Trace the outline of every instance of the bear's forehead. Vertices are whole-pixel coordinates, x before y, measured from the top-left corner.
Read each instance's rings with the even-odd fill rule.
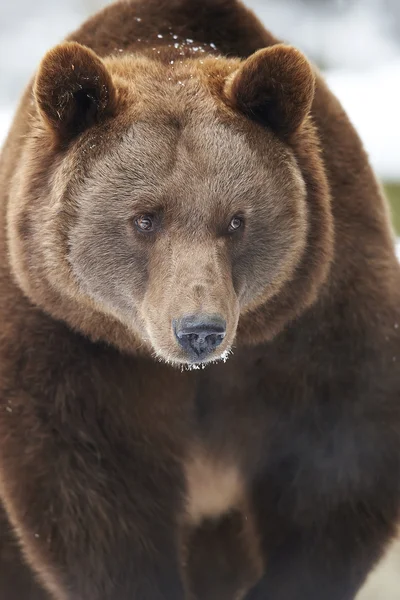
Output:
[[[254,140],[249,139],[243,131],[215,119],[188,121],[182,127],[173,117],[158,120],[134,122],[115,141],[105,145],[104,152],[94,163],[91,178],[98,187],[118,187],[140,191],[147,194],[157,194],[160,187],[173,189],[176,197],[182,191],[208,188],[211,192],[238,195],[245,194],[261,186],[265,189],[275,186],[281,186],[283,181],[291,177],[294,171],[294,160],[285,147],[274,140],[267,131],[261,144],[254,144]]]
[[[160,197],[160,187],[166,190],[166,194],[176,197],[187,192],[204,194],[207,188],[213,196],[240,197],[262,188],[267,192],[292,184],[298,173],[292,151],[268,129],[255,124],[242,115],[230,109],[208,75],[213,74],[220,61],[212,61],[205,71],[188,63],[166,69],[152,61],[128,57],[125,62],[115,61],[110,63],[111,69],[124,83],[126,93],[123,109],[111,126],[111,139],[93,140],[101,149],[94,161],[90,161],[89,178],[92,189],[117,189],[131,197],[137,192],[149,197]],[[222,65],[223,77],[216,78],[220,83],[237,65],[228,61]]]

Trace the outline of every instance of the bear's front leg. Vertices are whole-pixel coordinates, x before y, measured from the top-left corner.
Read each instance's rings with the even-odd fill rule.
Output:
[[[99,479],[96,490],[89,479],[85,488],[80,472],[76,477],[79,482],[71,480],[61,481],[54,471],[52,485],[37,486],[31,482],[20,485],[20,495],[6,493],[6,505],[29,563],[40,579],[45,588],[58,600],[182,600],[184,596],[180,574],[178,540],[172,510],[165,498],[144,489],[140,482],[132,482],[132,489],[126,489],[124,493],[113,490],[102,492],[103,482]]]
[[[363,513],[364,525],[356,520],[361,517],[348,506],[347,515],[344,507],[330,517],[329,522],[308,530],[292,530],[284,541],[274,548],[270,545],[270,556],[266,558],[266,570],[262,579],[248,595],[245,600],[354,600],[358,592],[380,555],[389,534],[383,515]],[[367,530],[370,525],[375,530],[368,535]]]
[[[44,586],[56,600],[182,600],[184,596],[181,578],[178,524],[184,490],[183,476],[176,449],[161,429],[165,424],[157,417],[151,433],[144,431],[143,420],[136,409],[129,414],[117,390],[106,403],[100,394],[108,394],[105,384],[84,398],[77,392],[71,399],[59,385],[51,398],[36,398],[21,390],[10,395],[0,393],[0,431],[2,442],[0,457],[0,498],[19,538],[24,555]],[[120,376],[119,387],[124,384]]]
[[[139,477],[123,490],[123,482],[109,482],[109,487],[99,471],[86,479],[77,461],[74,466],[75,474],[66,479],[62,477],[62,468],[59,464],[50,476],[52,481],[44,482],[22,479],[18,487],[11,490],[6,480],[4,488],[7,511],[21,541],[25,556],[44,586],[56,600],[183,600],[177,530],[168,493],[156,488],[156,473],[151,474],[148,468],[148,483],[154,477],[154,490],[146,489]],[[165,490],[171,482],[165,481]],[[53,455],[56,465],[59,460]]]
[[[354,600],[369,574],[383,554],[384,551],[394,534],[400,502],[396,483],[386,480],[383,473],[375,473],[376,481],[381,483],[374,490],[360,489],[358,495],[353,488],[354,497],[330,498],[315,494],[313,503],[311,496],[306,500],[300,497],[296,485],[295,477],[285,493],[275,487],[265,482],[256,494],[255,503],[258,514],[265,565],[264,575],[245,600]],[[323,474],[320,479],[323,483]]]

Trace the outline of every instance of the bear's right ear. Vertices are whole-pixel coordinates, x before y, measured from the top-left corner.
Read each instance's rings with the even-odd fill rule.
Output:
[[[74,42],[66,42],[50,50],[42,60],[34,85],[34,93],[39,111],[44,121],[61,141],[70,139],[101,120],[114,114],[116,110],[117,98],[115,87],[108,71],[102,60],[91,49]]]
[[[250,118],[268,126],[279,135],[289,136],[299,128],[310,111],[314,95],[315,78],[311,65],[302,53],[293,47],[282,44],[278,44],[258,51],[245,60],[238,70],[227,79],[225,87],[225,94],[232,105]]]

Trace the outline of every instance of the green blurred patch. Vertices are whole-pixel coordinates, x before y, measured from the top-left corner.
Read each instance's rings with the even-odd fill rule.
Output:
[[[388,183],[384,184],[385,191],[390,203],[391,207],[392,217],[394,225],[396,231],[400,236],[400,182],[398,183]]]

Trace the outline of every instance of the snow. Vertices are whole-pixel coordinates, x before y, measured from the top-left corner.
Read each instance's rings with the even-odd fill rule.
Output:
[[[356,71],[343,69],[328,71],[325,75],[327,82],[340,101],[359,133],[369,155],[372,164],[378,175],[384,180],[400,180],[400,126],[399,103],[400,75],[400,58],[367,70]]]
[[[337,68],[345,65],[353,69],[358,69],[378,65],[399,55],[399,47],[393,27],[393,21],[395,20],[394,1],[384,0],[320,0],[316,1],[282,0],[246,0],[245,3],[254,10],[265,26],[279,38],[299,47],[309,56],[329,68]]]
[[[0,147],[4,141],[6,137],[12,120],[13,112],[11,108],[0,108]]]

